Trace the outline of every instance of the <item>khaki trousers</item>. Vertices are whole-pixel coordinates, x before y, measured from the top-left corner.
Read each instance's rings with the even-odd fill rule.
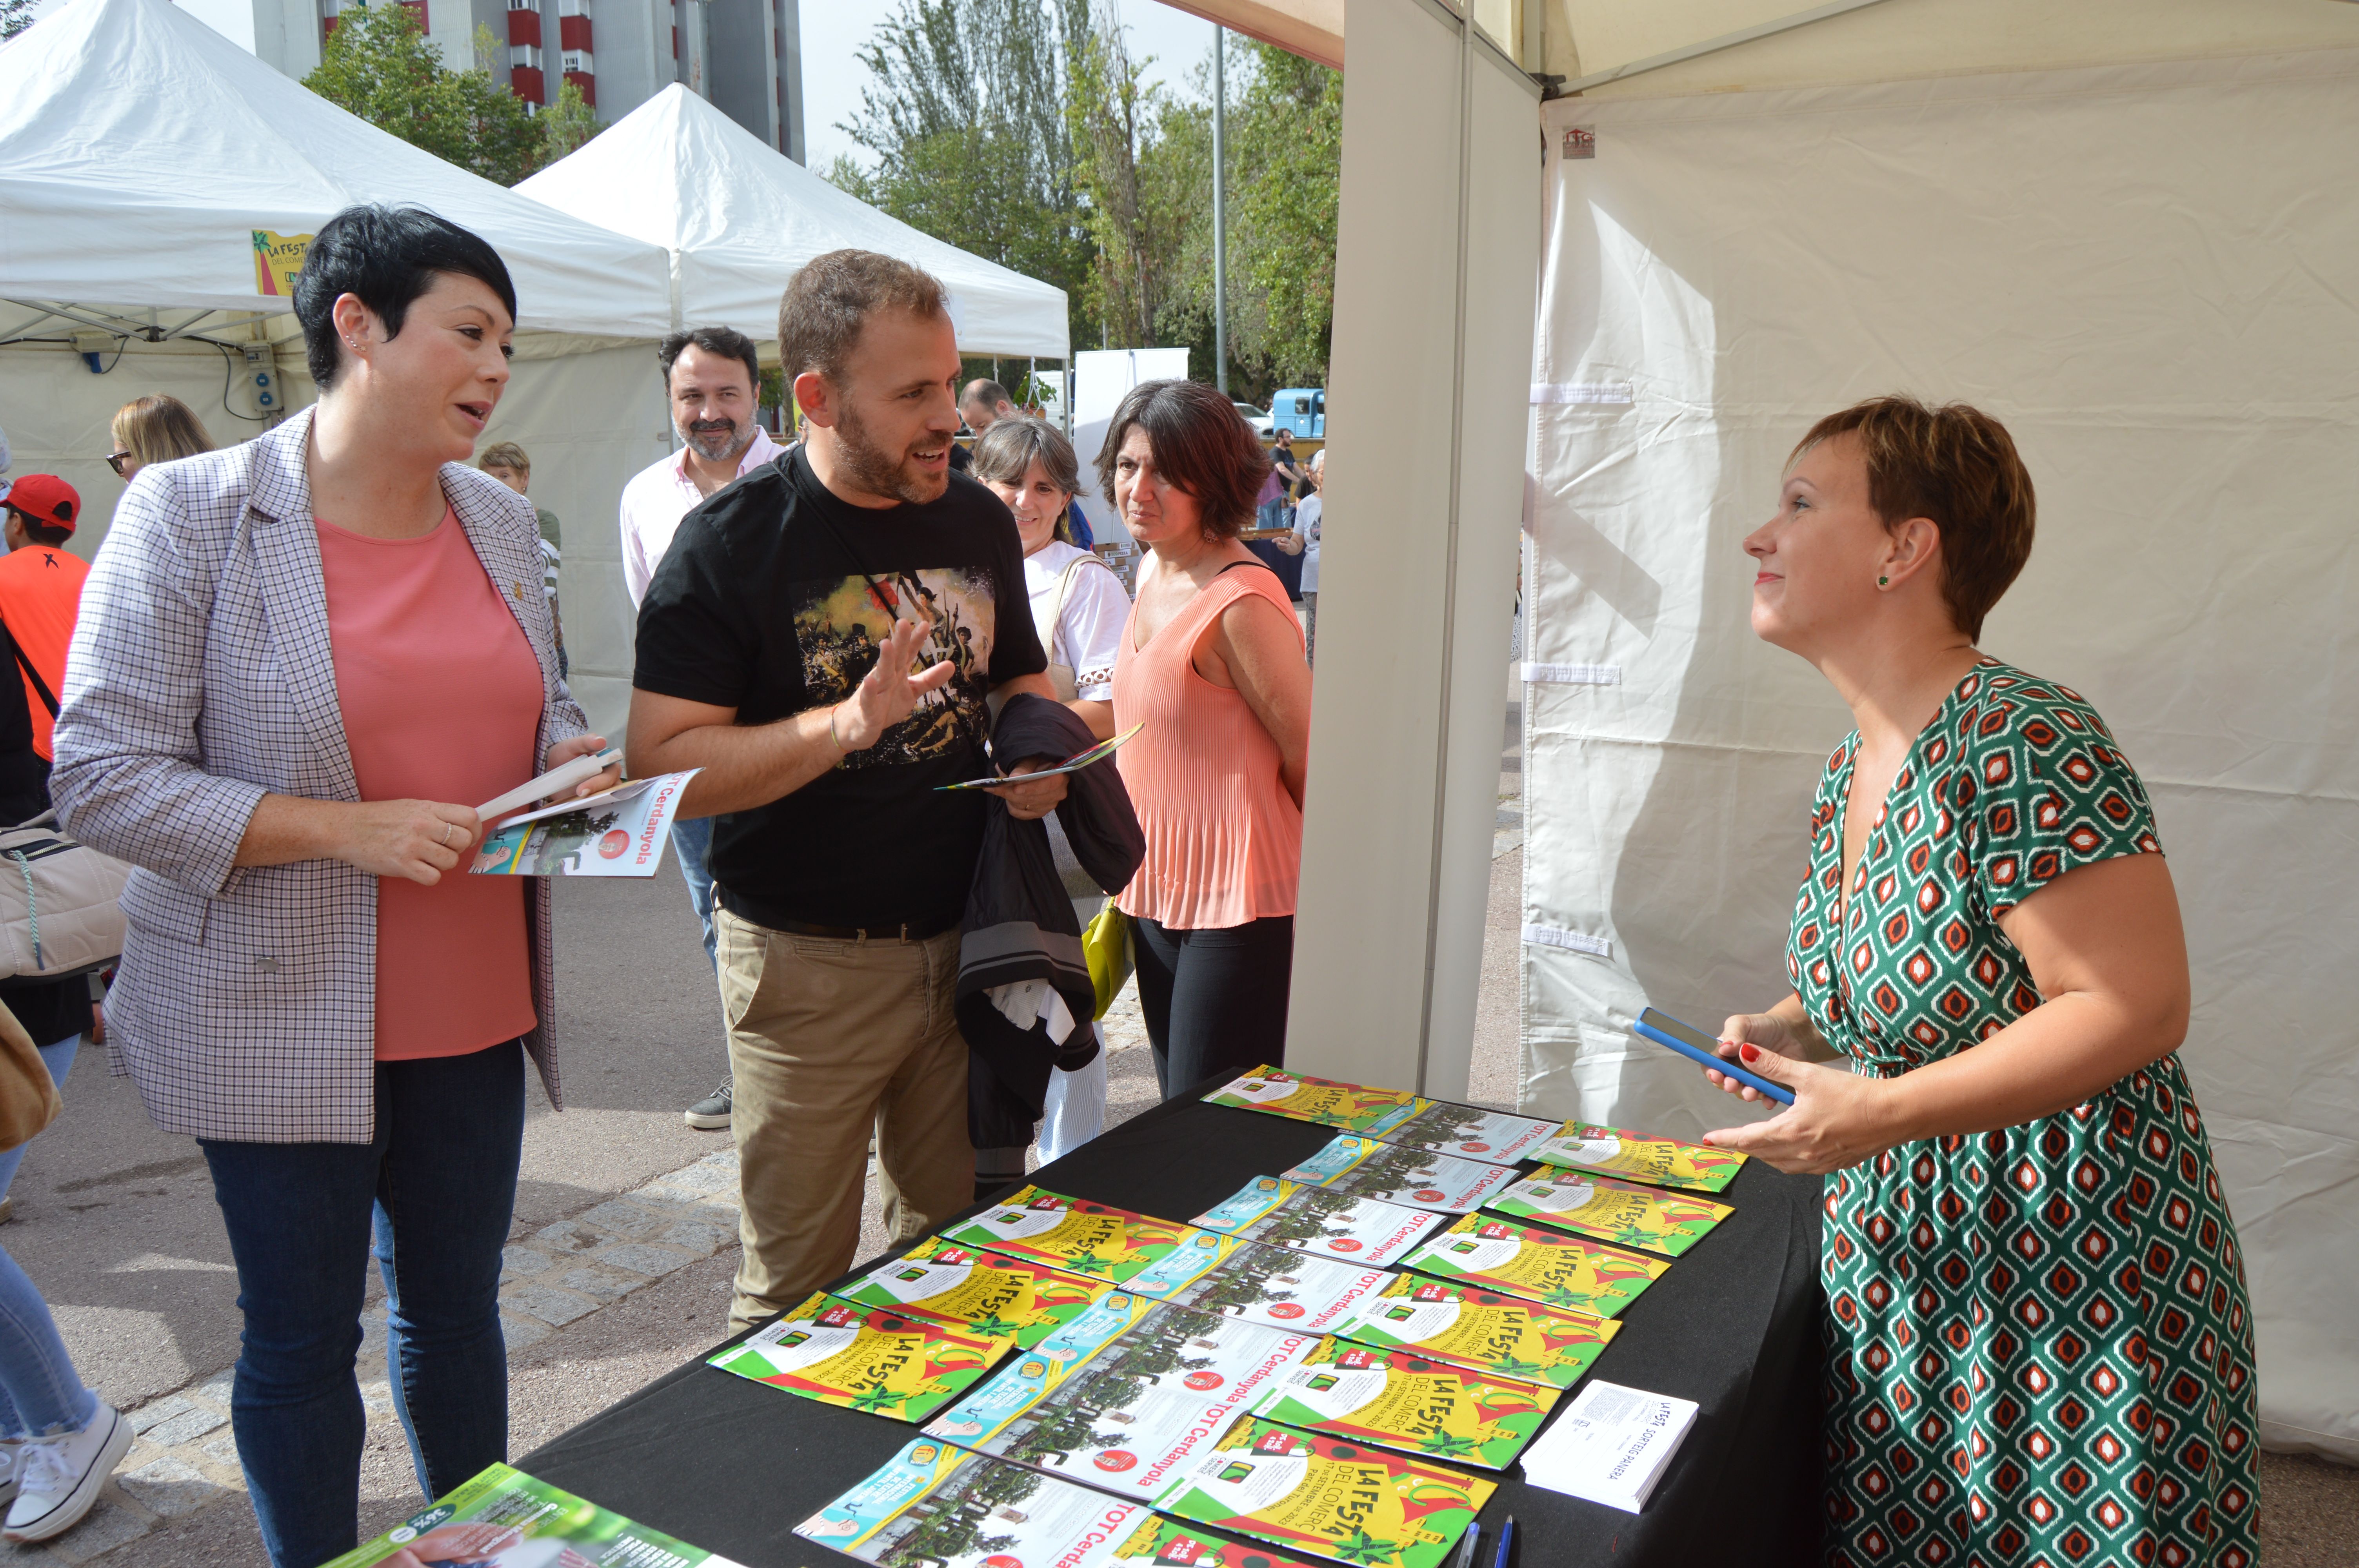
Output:
[[[743,1256],[730,1313],[733,1332],[799,1303],[855,1262],[869,1137],[875,1135],[887,1232],[897,1242],[919,1238],[973,1201],[974,1158],[967,1133],[967,1047],[956,1026],[953,1009],[960,937],[955,930],[919,942],[889,937],[843,940],[777,933],[715,908],[716,949],[734,1087],[732,1128],[741,1162]]]

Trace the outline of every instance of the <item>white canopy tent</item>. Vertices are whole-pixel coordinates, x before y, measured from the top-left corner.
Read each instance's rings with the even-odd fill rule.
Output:
[[[621,600],[610,519],[621,481],[666,449],[660,392],[647,371],[645,342],[666,330],[667,260],[660,250],[550,211],[410,146],[325,102],[165,0],[74,0],[0,49],[0,423],[14,447],[12,472],[56,471],[81,489],[92,520],[107,517],[122,487],[104,465],[112,412],[138,395],[168,391],[195,408],[217,443],[242,441],[313,395],[288,298],[261,292],[255,233],[306,237],[339,209],[367,200],[425,207],[484,236],[504,256],[518,293],[516,373],[486,439],[517,439],[535,455],[534,499],[573,524],[563,589],[577,686],[605,724],[617,722],[627,677],[628,622],[606,600]],[[94,551],[104,528],[79,530],[73,548]]]
[[[873,209],[765,145],[685,86],[674,83],[577,151],[518,185],[517,191],[582,221],[663,248],[672,255],[670,325],[726,324],[766,344],[776,338],[779,297],[788,277],[810,258],[836,249],[854,246],[900,257],[926,269],[950,287],[960,348],[965,354],[1065,359],[1070,349],[1065,292],[958,249]]]

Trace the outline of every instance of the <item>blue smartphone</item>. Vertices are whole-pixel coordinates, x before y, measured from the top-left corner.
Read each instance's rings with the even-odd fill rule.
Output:
[[[1785,1105],[1796,1103],[1793,1091],[1742,1068],[1735,1061],[1718,1055],[1718,1039],[1653,1008],[1644,1010],[1633,1025],[1634,1033],[1657,1044],[1674,1050]]]

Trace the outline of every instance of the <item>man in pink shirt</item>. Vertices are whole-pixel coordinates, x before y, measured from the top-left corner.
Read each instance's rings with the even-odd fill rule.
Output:
[[[746,336],[728,327],[707,327],[670,334],[658,346],[671,417],[683,447],[638,473],[624,488],[620,501],[621,557],[628,592],[637,609],[685,514],[731,481],[775,459],[783,449],[756,421],[760,370],[756,344]],[[704,817],[676,822],[671,840],[699,917],[709,963],[715,953],[712,881],[705,867],[713,821]],[[729,1129],[734,1085],[725,1072],[718,1088],[683,1113],[688,1125],[702,1130]]]

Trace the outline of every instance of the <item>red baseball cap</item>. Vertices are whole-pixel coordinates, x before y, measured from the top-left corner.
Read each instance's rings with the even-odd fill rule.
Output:
[[[6,495],[5,504],[27,514],[43,525],[73,531],[80,510],[80,498],[77,490],[60,477],[45,474],[28,474],[15,480]]]

